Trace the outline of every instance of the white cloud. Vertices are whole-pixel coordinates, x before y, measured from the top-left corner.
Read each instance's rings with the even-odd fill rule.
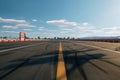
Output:
[[[20,32],[14,31],[0,31],[2,33],[17,33],[18,34]]]
[[[26,20],[21,20],[11,19],[7,19],[0,17],[0,22],[11,23],[21,23],[19,24],[23,23],[27,23]]]
[[[37,27],[29,23],[25,20],[21,20],[11,19],[7,19],[0,17],[0,22],[8,23],[12,23],[8,25],[4,25],[1,27],[8,29],[16,29],[18,28],[29,27],[27,28],[31,27],[29,28],[35,27]]]
[[[25,24],[18,24],[15,26],[20,27],[37,27],[28,23]]]
[[[85,36],[89,37],[94,36],[120,36],[120,26],[106,27],[102,28],[104,27],[99,28],[96,26],[88,26],[84,27],[80,27],[78,28],[77,26],[77,28],[79,31],[80,36],[85,37]]]
[[[72,31],[73,29],[64,28],[61,30],[68,31]]]
[[[11,29],[17,29],[19,27],[13,26],[5,25],[1,27],[4,27],[2,28]]]
[[[39,30],[42,31],[40,30],[45,30],[47,28],[43,27],[39,27],[38,31]]]
[[[47,24],[52,24],[60,26],[77,26],[77,23],[76,22],[72,22],[65,20],[61,20],[63,19],[59,20],[56,20],[46,21]]]
[[[103,35],[104,37],[104,35],[109,36],[120,36],[120,26],[112,26],[114,27],[109,27],[101,29],[101,31]]]
[[[36,19],[32,19],[33,22],[37,22],[39,20]]]
[[[38,35],[41,37],[69,37],[67,36],[72,37],[86,37],[101,36],[120,36],[120,26],[107,27],[103,28],[104,27],[100,28],[99,26],[99,28],[96,26],[88,26],[84,27],[82,26],[78,26],[81,28],[75,27],[68,29],[70,28],[65,28],[63,29],[62,27],[62,29],[58,31],[59,30],[53,31],[55,30],[47,30],[43,32],[42,31],[36,32],[34,32],[34,34],[30,32],[29,31],[31,37],[33,35],[39,36]],[[40,27],[40,29],[44,28],[45,27]]]
[[[3,25],[2,28],[10,29],[14,29],[23,28],[27,27],[25,28],[32,28],[37,27],[33,25],[26,23],[28,24],[17,24],[13,26],[9,25]]]
[[[32,31],[32,29],[22,29],[25,31]]]
[[[87,22],[83,22],[82,25],[84,26],[88,26],[91,25]]]
[[[101,28],[97,26],[95,26],[91,24],[89,24],[88,22],[79,23],[82,24],[74,27],[70,27],[68,28],[62,27],[61,31],[62,29],[62,34],[61,35],[65,36],[65,35],[69,36],[80,37],[85,37],[100,36],[120,36],[120,26],[106,27],[101,27]]]
[[[61,35],[65,36],[66,35],[74,36],[72,35],[80,37],[84,37],[87,36],[85,37],[96,36],[120,36],[120,26],[105,27],[95,26],[87,22],[80,23],[74,22],[70,22],[66,20],[50,20],[52,21],[47,21],[45,22],[49,24],[53,24],[59,26],[60,26],[62,33]],[[67,28],[65,27],[63,26],[67,26]],[[72,27],[73,26],[75,27]]]

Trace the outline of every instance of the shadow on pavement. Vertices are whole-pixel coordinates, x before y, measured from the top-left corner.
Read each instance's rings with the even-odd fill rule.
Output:
[[[90,60],[97,59],[99,59],[103,57],[104,55],[105,57],[105,55],[101,53],[91,54],[87,55],[89,54],[84,54],[84,52],[87,52],[95,50],[93,49],[87,49],[89,50],[77,51],[72,50],[74,51],[66,51],[62,52],[64,53],[64,59],[67,67],[68,64],[69,66],[68,67],[70,68],[66,68],[67,75],[68,77],[72,75],[70,74],[73,74],[76,69],[80,72],[78,73],[81,74],[84,80],[88,80],[85,72],[83,68],[83,65],[87,63],[90,63]],[[105,73],[105,71],[101,69],[101,68],[96,65],[91,63],[93,65],[100,70],[104,71]],[[78,76],[78,79],[76,76],[76,80],[80,80]],[[71,79],[69,80],[74,80],[75,78]]]
[[[106,55],[101,54],[103,53],[99,54],[100,53],[96,54],[92,54],[88,55],[87,54],[81,55],[78,54],[82,54],[84,52],[94,51],[96,49],[87,49],[89,50],[77,51],[78,50],[73,50],[63,51],[63,52],[65,63],[66,66],[70,64],[71,66],[71,68],[70,69],[66,69],[67,77],[69,77],[75,70],[77,68],[79,69],[79,73],[83,76],[84,80],[88,80],[86,76],[86,74],[82,66],[87,63],[91,60],[94,59],[99,59]],[[6,66],[7,67],[0,68],[0,71],[3,71],[12,70],[9,74],[18,69],[19,67],[23,67],[37,65],[49,63],[47,64],[55,66],[57,67],[57,61],[58,63],[57,59],[59,51],[55,51],[53,52],[41,54],[38,53],[38,55],[35,55],[29,58],[22,58],[14,60],[9,61],[10,65]],[[3,78],[1,75],[0,78],[0,79]],[[8,74],[6,75],[4,75],[4,77],[7,76]]]

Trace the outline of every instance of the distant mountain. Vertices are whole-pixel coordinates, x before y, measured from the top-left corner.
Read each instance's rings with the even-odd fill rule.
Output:
[[[96,36],[92,37],[84,37],[80,39],[120,39],[120,36]]]

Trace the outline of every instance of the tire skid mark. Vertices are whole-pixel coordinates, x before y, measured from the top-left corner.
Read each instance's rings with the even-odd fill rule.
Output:
[[[107,74],[108,74],[106,71],[97,65],[90,61],[89,62],[90,64],[94,66],[101,71]]]
[[[64,46],[66,47],[72,51],[74,53],[72,54],[76,54],[74,56],[75,62],[76,63],[72,66],[78,68],[79,72],[83,78],[84,80],[88,80],[87,76],[83,68],[83,63],[85,63],[81,61],[81,63],[79,60],[77,56],[77,54],[78,52],[73,48],[69,46]],[[75,46],[77,46],[73,44],[75,43],[71,43]],[[68,74],[70,73],[66,73]],[[68,76],[69,75],[67,75],[67,76]]]
[[[27,63],[29,63],[30,60],[32,60],[30,59],[36,55],[31,55],[33,56],[30,56],[26,58],[25,59],[24,61],[20,63],[15,65],[14,68],[11,69],[6,72],[2,75],[0,75],[0,80],[1,80],[8,76],[8,75],[12,73]],[[41,42],[40,44],[31,45],[28,47],[32,46],[41,45]],[[25,57],[27,55],[29,54],[27,54],[22,57]],[[26,47],[26,46],[25,45],[25,47]]]
[[[0,80],[1,80],[10,74],[15,71],[26,63],[31,59],[29,58],[24,61],[24,62],[17,65],[16,66],[16,67],[10,70],[1,76],[0,75]]]
[[[83,78],[84,80],[88,80],[85,72],[82,65],[84,65],[80,62],[79,61],[77,57],[77,51],[70,46],[69,45],[65,46],[63,46],[69,48],[67,49],[68,51],[71,50],[71,53],[75,54],[73,55],[74,59],[74,63],[72,67],[72,71],[74,68],[77,68],[79,72]],[[66,72],[67,74],[68,77],[70,73],[69,74],[70,71],[69,70]],[[73,44],[73,43],[71,44],[75,46],[77,46]],[[63,53],[64,53],[64,52],[63,51]],[[68,56],[67,55],[67,57],[68,57]]]
[[[99,61],[103,61],[110,64],[115,66],[119,68],[120,70],[120,65],[118,65],[112,62],[105,60],[100,59],[102,60]]]
[[[79,61],[77,56],[78,52],[72,48],[70,46],[69,49],[73,50],[75,54],[75,61],[80,73],[81,73],[82,77],[83,75],[84,80],[88,80],[87,76],[83,68],[82,60],[81,62]],[[108,74],[106,71],[97,65],[90,61],[88,60],[90,59],[84,58],[85,61],[89,61],[87,62],[89,63],[95,67],[99,70],[105,73],[106,74]],[[84,52],[86,55],[91,57],[91,59],[97,59],[93,56],[89,56],[91,55],[85,53],[84,51],[79,51],[83,54]],[[77,46],[77,45],[76,44],[76,46]],[[84,64],[84,61],[83,62]]]
[[[75,51],[75,61],[79,70],[79,71],[83,77],[85,79],[83,80],[88,80],[88,79],[84,70],[83,67],[82,63],[80,62],[79,61],[77,57],[77,53]]]
[[[120,66],[112,62],[106,60],[100,59],[95,59],[99,61],[105,62],[114,66],[120,68]],[[90,55],[86,53],[85,54],[94,58],[96,57]]]
[[[103,58],[99,59],[96,59],[97,58],[84,52],[84,54],[85,54],[95,59],[99,61],[105,62],[114,66],[119,68],[120,70],[120,65],[118,65],[110,61],[106,60],[103,59],[105,58],[101,59]],[[92,64],[98,68],[98,66],[90,61],[91,65]],[[99,67],[99,69],[106,73],[107,72],[103,69]],[[75,43],[74,43],[73,44],[77,44]],[[76,45],[76,46],[77,46],[78,45]],[[110,57],[110,59],[111,59],[111,58]]]

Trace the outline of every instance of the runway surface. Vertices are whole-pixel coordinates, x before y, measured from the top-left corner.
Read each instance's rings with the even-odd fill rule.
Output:
[[[88,45],[80,41],[61,41],[61,45],[60,46],[60,41],[42,41],[38,42],[26,42],[6,43],[0,43],[0,80],[120,80],[120,53],[118,52],[119,53],[110,50],[102,49],[97,47],[93,47],[93,45]],[[58,73],[58,77],[57,75]]]

